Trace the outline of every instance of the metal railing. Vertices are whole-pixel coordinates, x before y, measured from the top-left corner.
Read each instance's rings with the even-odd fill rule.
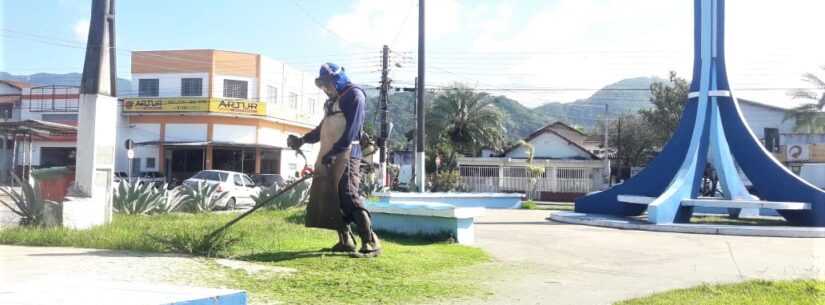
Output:
[[[542,173],[536,173],[528,170],[528,165],[521,160],[510,160],[496,163],[501,164],[489,164],[489,160],[474,160],[482,162],[474,162],[468,159],[481,159],[479,158],[466,158],[459,163],[460,184],[467,190],[473,192],[516,192],[528,194],[532,198],[538,198],[542,192],[563,193],[586,193],[601,189],[601,160],[566,162],[562,161],[542,162],[532,165],[545,168]]]

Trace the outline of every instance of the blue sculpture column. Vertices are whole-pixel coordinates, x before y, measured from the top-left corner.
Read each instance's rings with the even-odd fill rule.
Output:
[[[695,0],[694,35],[695,52],[693,78],[682,119],[675,133],[659,155],[637,176],[623,184],[608,190],[577,199],[575,208],[577,212],[609,214],[623,216],[641,215],[646,209],[649,222],[660,224],[689,221],[693,208],[683,205],[684,200],[697,199],[707,161],[713,164],[720,178],[724,199],[732,201],[728,206],[747,206],[746,202],[753,202],[757,199],[779,203],[802,203],[810,205],[810,209],[776,210],[792,224],[814,226],[825,226],[825,191],[817,188],[794,175],[770,154],[748,128],[729,85],[726,71],[724,47],[724,0]],[[747,191],[737,171],[737,163],[753,184],[757,193],[754,197]]]

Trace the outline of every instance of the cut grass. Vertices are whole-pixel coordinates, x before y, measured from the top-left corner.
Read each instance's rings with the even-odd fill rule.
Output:
[[[395,304],[421,302],[437,299],[472,296],[481,292],[479,284],[474,282],[470,266],[489,261],[489,257],[480,249],[420,238],[385,236],[383,242],[384,252],[382,256],[372,259],[356,259],[317,250],[333,245],[337,235],[331,231],[305,228],[302,224],[302,210],[285,211],[263,211],[253,214],[231,228],[227,237],[238,240],[222,252],[220,256],[298,269],[294,275],[272,278],[263,278],[211,264],[209,273],[192,282],[206,285],[230,287],[247,290],[254,303],[284,302],[288,304]],[[116,215],[113,223],[84,231],[77,231],[59,228],[37,230],[22,228],[0,230],[0,243],[37,246],[58,246],[154,252],[181,252],[156,237],[183,238],[208,234],[211,230],[230,220],[236,214],[168,214],[170,215],[138,216]]]
[[[768,217],[748,218],[730,218],[726,216],[706,215],[695,215],[690,219],[690,223],[695,224],[731,225],[765,226],[788,226],[789,224],[781,218],[777,217],[767,218]]]
[[[807,280],[781,281],[772,281],[756,280],[733,284],[710,285],[706,284],[691,288],[674,290],[645,297],[618,302],[614,305],[679,305],[683,304],[698,305],[773,305],[777,304],[790,305],[820,305],[825,304],[825,281]]]

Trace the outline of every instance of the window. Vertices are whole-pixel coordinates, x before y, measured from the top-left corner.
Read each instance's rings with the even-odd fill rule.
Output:
[[[244,176],[241,176],[243,180],[245,185],[248,187],[253,187],[255,186],[255,182],[249,177],[246,175],[242,175]]]
[[[295,93],[291,93],[290,92],[289,97],[290,108],[294,109],[298,109],[298,95]]]
[[[278,91],[276,87],[272,86],[267,86],[266,96],[264,100],[268,103],[273,104],[277,104],[278,100]]]
[[[181,78],[181,96],[202,96],[202,78]]]
[[[247,94],[247,81],[233,80],[225,79],[223,85],[224,85],[223,96],[230,98],[242,98],[246,99],[248,95]]]
[[[316,102],[314,98],[308,98],[307,101],[308,105],[307,110],[309,113],[315,113],[316,106]]]
[[[155,169],[156,163],[155,165],[156,159],[154,158],[146,158],[146,163],[145,165],[147,169]]]
[[[139,79],[139,96],[144,97],[155,97],[159,96],[159,79]]]
[[[233,180],[235,185],[238,186],[244,186],[243,182],[240,176],[236,174],[234,175],[233,176]]]

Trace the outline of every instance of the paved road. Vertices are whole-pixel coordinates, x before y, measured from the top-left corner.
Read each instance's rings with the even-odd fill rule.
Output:
[[[687,287],[707,282],[731,282],[749,279],[825,278],[825,239],[798,239],[681,234],[622,230],[563,224],[544,220],[551,212],[530,210],[492,210],[478,220],[476,231],[477,245],[489,252],[496,260],[512,267],[501,276],[492,276],[485,280],[496,294],[483,301],[471,300],[466,304],[610,304],[616,301],[670,289]]]

